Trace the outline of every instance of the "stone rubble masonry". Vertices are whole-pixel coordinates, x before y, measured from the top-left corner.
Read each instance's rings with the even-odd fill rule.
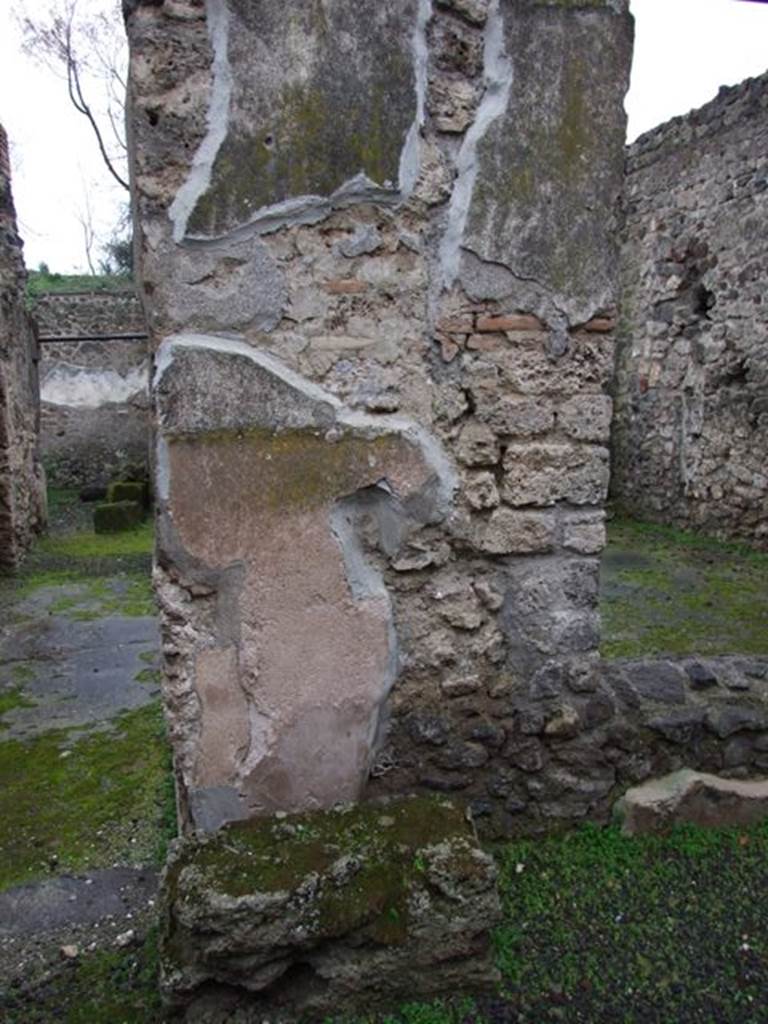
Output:
[[[764,300],[768,275],[768,74],[722,90],[713,101],[642,136],[627,151],[622,260],[623,294],[618,346],[612,489],[615,497],[632,515],[747,541],[768,550],[768,306]]]
[[[38,373],[37,369],[38,351],[34,326],[25,309],[25,291],[26,277],[12,196],[7,135],[0,125],[0,570],[15,570],[35,536],[45,526],[46,516],[44,476],[38,453],[39,409]]]
[[[614,714],[612,700],[596,677],[598,568],[602,544],[618,263],[615,242],[633,25],[624,0],[445,0],[337,1],[303,0],[129,0],[131,160],[142,297],[157,358],[159,537],[157,586],[163,612],[167,703],[184,824],[202,829],[255,813],[318,806],[382,790],[456,790],[491,807],[503,826],[516,810],[577,816],[603,801],[616,776],[601,764],[588,773],[555,765],[547,744],[573,744]],[[418,723],[435,717],[443,742],[422,741]],[[561,799],[564,776],[576,795]]]
[[[80,487],[92,484],[103,485],[130,467],[147,474],[150,440],[149,379],[149,352],[146,340],[116,340],[44,343],[40,345],[41,424],[40,449],[49,482],[58,487]],[[146,321],[136,292],[130,285],[120,290],[43,294],[36,297],[32,311],[40,336],[124,335],[146,333]]]
[[[295,816],[283,815],[227,826],[214,835],[176,840],[165,871],[161,890],[160,985],[167,1002],[189,1020],[268,1020],[276,1024],[337,1019],[341,1009],[349,1016],[396,1009],[397,1004],[492,988],[498,981],[489,940],[491,929],[502,919],[494,861],[480,846],[461,809],[443,799],[408,798]]]

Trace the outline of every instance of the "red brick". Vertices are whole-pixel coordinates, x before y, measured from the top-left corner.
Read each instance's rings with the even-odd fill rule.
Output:
[[[332,294],[358,294],[366,291],[368,286],[366,283],[353,278],[348,279],[333,279],[326,281],[325,287],[328,292]]]
[[[608,333],[615,329],[616,323],[613,318],[603,317],[596,317],[587,322],[584,326],[584,330],[591,333]]]
[[[474,332],[474,319],[473,315],[465,316],[458,315],[441,319],[437,324],[437,330],[450,334],[470,334]]]
[[[527,314],[516,315],[478,316],[476,330],[480,332],[537,331],[542,330],[544,326],[537,317]]]

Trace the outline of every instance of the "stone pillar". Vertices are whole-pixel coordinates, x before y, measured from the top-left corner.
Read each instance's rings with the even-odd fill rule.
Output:
[[[45,493],[44,478],[38,455],[39,399],[37,368],[37,343],[33,325],[24,305],[26,276],[22,253],[22,242],[18,234],[12,194],[8,141],[4,129],[0,125],[0,570],[15,570],[34,537],[45,525]]]
[[[373,773],[373,787],[483,790],[506,735],[525,708],[543,698],[554,719],[578,723],[580,710],[557,702],[567,687],[589,679],[598,644],[597,579],[607,481],[615,278],[614,219],[621,181],[631,23],[624,0],[565,3],[560,0],[206,0],[128,0],[132,157],[141,285],[156,351],[158,546],[156,581],[163,613],[166,693],[184,823],[202,829],[276,809],[307,810],[360,796]],[[484,715],[490,704],[499,712],[492,736],[463,743],[467,715]]]

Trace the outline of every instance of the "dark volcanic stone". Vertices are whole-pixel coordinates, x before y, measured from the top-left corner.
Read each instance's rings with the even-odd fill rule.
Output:
[[[685,665],[685,670],[689,680],[690,687],[695,690],[704,690],[718,685],[718,678],[709,666],[705,665],[700,662],[691,662]]]

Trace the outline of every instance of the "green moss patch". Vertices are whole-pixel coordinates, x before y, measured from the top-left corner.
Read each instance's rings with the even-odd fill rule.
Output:
[[[386,945],[405,941],[408,921],[408,898],[412,881],[424,870],[416,855],[418,849],[461,835],[468,829],[460,808],[435,798],[416,798],[387,805],[371,804],[323,812],[233,823],[200,846],[192,843],[183,850],[169,872],[168,887],[173,892],[184,868],[194,864],[196,885],[235,897],[256,893],[274,893],[294,890],[306,877],[333,874],[340,864],[350,865],[350,875],[341,886],[326,885],[316,905],[324,934],[341,934],[364,927],[370,940]]]
[[[58,972],[53,972],[43,983],[36,986],[33,994],[16,995],[11,989],[0,1000],[4,1024],[48,1024],[54,1020],[69,1024],[158,1024],[167,1019],[161,1008],[157,982],[157,948],[156,932],[152,931],[140,947],[127,950],[100,951],[84,955]]]
[[[17,685],[4,689],[0,689],[0,719],[10,711],[16,708],[27,708],[36,706],[34,701],[25,696],[22,687]],[[0,721],[0,730],[7,728],[6,724]]]
[[[118,717],[109,730],[94,732],[74,741],[68,730],[51,731],[30,741],[8,740],[0,743],[0,889],[48,874],[55,863],[57,872],[110,866],[114,863],[160,863],[171,823],[170,755],[158,702]]]
[[[142,506],[146,505],[148,496],[148,489],[146,483],[137,481],[116,481],[108,485],[107,492],[107,503],[115,503],[125,501],[130,501],[138,503]]]
[[[601,580],[601,608],[603,628],[602,654],[606,657],[635,657],[660,654],[764,654],[768,652],[768,555],[685,531],[620,519],[609,523],[607,547],[603,557]]]
[[[143,504],[134,500],[116,500],[95,506],[94,512],[94,530],[96,534],[116,533],[132,529],[139,525],[143,518]]]

